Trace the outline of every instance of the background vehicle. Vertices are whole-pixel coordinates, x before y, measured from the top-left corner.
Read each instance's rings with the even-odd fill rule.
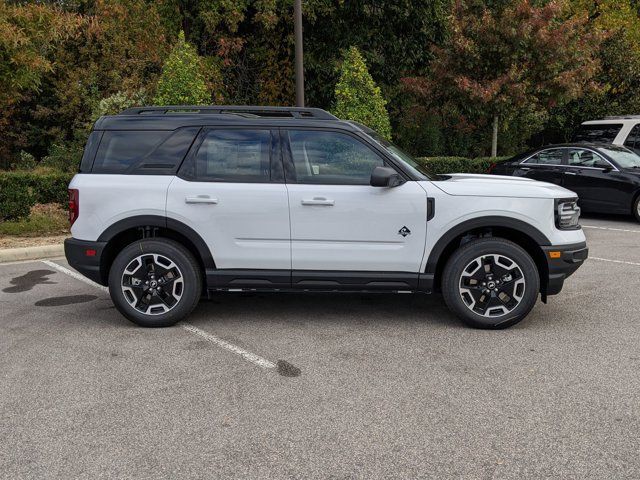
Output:
[[[604,143],[624,146],[632,150],[636,153],[640,154],[640,115],[632,115],[630,116],[613,116],[600,120],[587,121],[582,123],[572,139],[573,142]]]
[[[530,178],[560,185],[576,193],[579,198],[579,205],[584,211],[604,213],[631,214],[640,222],[640,156],[626,148],[611,144],[593,143],[576,143],[542,147],[497,164],[490,173]]]
[[[560,291],[565,279],[581,265],[588,253],[579,225],[575,194],[561,187],[522,179],[476,175],[434,176],[425,171],[409,156],[359,123],[341,121],[323,110],[302,108],[177,106],[132,108],[119,115],[99,118],[89,139],[79,172],[70,183],[70,206],[73,238],[64,242],[67,259],[75,269],[109,288],[115,306],[129,319],[143,326],[169,326],[189,314],[203,291],[443,292],[447,305],[469,326],[501,329],[524,319],[542,293],[543,299]]]

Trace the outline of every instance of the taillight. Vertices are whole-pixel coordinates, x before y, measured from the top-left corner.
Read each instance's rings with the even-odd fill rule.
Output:
[[[69,218],[70,226],[72,226],[77,219],[79,215],[79,189],[68,189],[68,196],[69,200],[68,204],[69,214]]]
[[[488,175],[489,174],[492,173],[492,172],[497,165],[497,163],[493,162],[495,163],[491,163],[487,170]]]

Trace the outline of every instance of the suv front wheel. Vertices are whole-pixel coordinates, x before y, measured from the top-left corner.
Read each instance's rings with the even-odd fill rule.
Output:
[[[173,325],[190,314],[200,299],[202,288],[202,280],[199,266],[189,251],[175,241],[163,238],[153,238],[136,241],[124,248],[117,256],[111,267],[109,275],[109,292],[115,307],[127,318],[138,325],[145,327],[165,327]]]
[[[513,325],[524,319],[536,303],[540,284],[539,276],[536,265],[528,253],[518,245],[508,240],[500,238],[483,238],[468,242],[455,251],[449,259],[443,272],[442,287],[444,299],[449,308],[467,325],[478,328],[492,329],[505,328]]]

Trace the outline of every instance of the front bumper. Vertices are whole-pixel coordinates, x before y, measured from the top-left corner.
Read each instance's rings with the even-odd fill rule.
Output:
[[[65,240],[64,245],[66,259],[69,265],[88,278],[100,284],[105,285],[105,280],[102,275],[101,268],[101,259],[103,251],[107,242],[87,241],[70,238]]]
[[[559,293],[563,289],[564,280],[574,273],[584,262],[588,257],[588,249],[585,242],[575,244],[558,246],[546,246],[542,247],[547,262],[548,272],[546,286],[544,280],[542,290],[543,300],[548,295],[554,295]]]

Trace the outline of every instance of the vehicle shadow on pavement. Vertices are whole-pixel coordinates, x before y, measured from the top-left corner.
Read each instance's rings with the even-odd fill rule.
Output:
[[[421,322],[462,328],[460,323],[446,307],[441,295],[405,294],[311,293],[303,294],[289,293],[213,293],[209,299],[205,297],[191,315],[193,319],[216,321],[223,318],[227,321],[240,322],[246,321],[267,322],[276,320],[281,323],[298,323],[308,321],[319,321],[353,323],[363,322],[372,323],[410,323]]]

